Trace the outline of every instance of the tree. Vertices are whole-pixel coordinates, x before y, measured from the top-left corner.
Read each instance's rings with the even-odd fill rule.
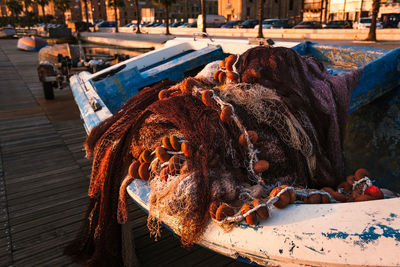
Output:
[[[65,24],[65,12],[70,9],[70,0],[54,0],[54,5],[55,9],[56,9],[62,12],[62,15],[63,21]]]
[[[88,0],[84,0],[85,13],[86,21],[87,25],[89,25],[89,21],[88,6]]]
[[[138,0],[134,0],[135,7],[137,16],[137,26],[136,33],[139,34],[141,33],[140,29],[141,17],[141,9],[139,7],[139,2]]]
[[[303,21],[304,15],[304,5],[305,1],[303,0],[301,0],[301,4],[300,17],[300,21]]]
[[[124,7],[125,5],[124,1],[122,0],[108,0],[108,5],[109,7],[113,7],[114,11],[115,25],[115,30],[117,33],[119,32],[118,27],[118,14],[117,12],[120,7]]]
[[[169,8],[172,4],[176,2],[175,0],[153,0],[153,3],[156,5],[162,6],[164,10],[165,19],[166,29],[166,35],[170,35],[169,28]]]
[[[6,3],[7,8],[11,11],[13,15],[14,13],[15,19],[16,22],[18,19],[19,14],[23,11],[23,7],[21,2],[18,0],[7,0]]]
[[[203,23],[202,26],[202,32],[206,33],[206,23],[207,25],[206,20],[207,22],[206,18],[206,14],[205,9],[206,11],[205,4],[205,0],[201,0],[201,10]]]
[[[372,16],[370,28],[368,36],[366,40],[369,41],[376,41],[376,25],[377,17],[379,12],[380,6],[380,0],[373,0],[372,9]]]
[[[264,4],[264,0],[259,0],[258,3],[258,17],[259,21],[258,23],[259,27],[258,30],[258,34],[257,38],[264,38],[263,35],[263,29],[262,25],[263,19]]]
[[[31,11],[30,13],[28,9],[33,3],[33,1],[31,0],[23,0],[24,6],[24,10],[25,8],[24,13],[27,20],[28,28],[29,30],[31,25],[31,19],[33,14]]]
[[[39,4],[40,5],[42,9],[43,21],[45,25],[45,29],[47,29],[47,24],[45,10],[45,6],[49,4],[50,1],[48,0],[35,0],[37,4]]]

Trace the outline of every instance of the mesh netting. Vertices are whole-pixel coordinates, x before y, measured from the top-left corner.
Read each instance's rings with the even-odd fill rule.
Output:
[[[317,60],[300,56],[290,49],[282,48],[258,47],[249,50],[240,56],[233,56],[218,64],[218,71],[212,77],[221,82],[211,79],[211,72],[216,70],[217,63],[212,64],[197,78],[189,78],[173,86],[168,82],[163,82],[142,91],[131,99],[113,116],[92,130],[85,144],[88,155],[94,155],[89,194],[91,201],[88,211],[88,218],[77,241],[69,247],[69,254],[75,256],[90,265],[120,262],[120,229],[116,221],[126,222],[127,218],[125,189],[132,177],[149,181],[151,188],[149,202],[150,208],[148,224],[151,233],[157,237],[159,233],[159,220],[169,220],[172,216],[183,245],[190,245],[198,241],[209,219],[209,207],[212,202],[226,202],[233,206],[242,204],[248,194],[246,187],[257,185],[265,189],[275,184],[314,186],[329,186],[338,184],[343,178],[341,147],[342,132],[351,90],[359,76],[359,72],[338,76],[330,76]],[[230,213],[230,208],[226,205],[224,212]]]

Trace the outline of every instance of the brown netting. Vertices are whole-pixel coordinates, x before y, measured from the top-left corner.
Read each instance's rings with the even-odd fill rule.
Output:
[[[162,82],[144,90],[132,98],[113,116],[92,130],[85,144],[88,155],[94,154],[92,174],[89,189],[90,203],[85,224],[77,240],[66,251],[88,265],[112,265],[121,264],[120,231],[117,221],[125,222],[127,217],[125,198],[125,190],[131,178],[126,178],[129,165],[135,160],[142,162],[137,173],[144,179],[150,179],[151,191],[149,200],[150,210],[147,226],[156,237],[159,233],[159,220],[172,219],[183,245],[190,245],[198,241],[209,219],[208,209],[212,201],[235,204],[243,194],[243,188],[257,184],[269,185],[279,183],[318,187],[337,185],[343,178],[343,168],[341,143],[350,93],[360,75],[359,71],[340,76],[330,76],[318,61],[312,58],[302,57],[290,49],[282,48],[258,47],[249,50],[237,59],[234,68],[242,83],[217,86],[209,77],[189,78],[174,86],[169,82]],[[165,148],[167,156],[175,159],[163,163],[153,154],[163,144],[165,137],[173,136],[181,142],[188,142],[193,151],[190,155],[178,149]],[[255,163],[269,162],[268,171],[255,172]],[[258,133],[258,139],[255,144],[251,144],[248,129]],[[211,90],[213,96],[207,100],[203,99],[205,90]],[[239,144],[238,140],[244,134],[247,145]],[[149,151],[144,159],[144,151]]]

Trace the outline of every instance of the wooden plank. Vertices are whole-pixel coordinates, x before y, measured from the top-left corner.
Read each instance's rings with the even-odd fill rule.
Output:
[[[89,197],[85,196],[69,202],[63,203],[58,203],[58,205],[54,205],[50,207],[45,208],[32,213],[28,212],[19,216],[16,215],[18,214],[10,214],[10,224],[14,227],[20,224],[26,223],[41,217],[43,217],[60,212],[61,211],[65,210],[79,206],[83,206],[86,207],[88,203]]]

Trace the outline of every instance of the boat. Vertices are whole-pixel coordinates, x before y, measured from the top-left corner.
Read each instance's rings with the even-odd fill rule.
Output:
[[[400,244],[400,197],[390,197],[385,199],[363,202],[320,204],[293,204],[282,210],[278,210],[272,207],[269,219],[252,226],[242,223],[227,233],[215,223],[210,222],[198,244],[217,252],[247,262],[254,262],[261,265],[292,266],[304,265],[313,266],[400,266],[400,258],[398,251]],[[137,93],[139,89],[167,78],[177,81],[181,80],[187,74],[200,69],[208,62],[224,58],[228,54],[239,54],[256,45],[239,40],[217,40],[180,38],[169,41],[162,48],[125,61],[94,74],[83,72],[70,78],[70,85],[81,114],[87,132],[117,111],[126,100]],[[302,55],[312,55],[327,63],[328,70],[334,75],[356,67],[364,67],[362,76],[352,94],[349,113],[355,113],[368,105],[394,105],[398,108],[400,101],[400,49],[392,50],[351,46],[319,44],[307,42],[277,42],[275,46],[290,47]],[[140,206],[148,212],[150,187],[146,182],[136,179],[127,188],[129,196]],[[393,115],[394,136],[389,136],[394,144],[392,157],[386,161],[398,162],[398,151],[400,123],[398,113]],[[391,170],[380,176],[380,187],[399,185],[399,169],[397,165]],[[163,224],[175,232],[179,232],[179,226],[173,216],[163,220]]]
[[[42,48],[48,45],[47,41],[44,39],[40,37],[35,36],[31,36],[29,37],[23,37],[18,39],[17,48],[21,50],[37,52],[38,51]]]
[[[3,27],[5,28],[0,28],[0,38],[11,38],[16,35],[16,30],[14,28],[8,27]]]

